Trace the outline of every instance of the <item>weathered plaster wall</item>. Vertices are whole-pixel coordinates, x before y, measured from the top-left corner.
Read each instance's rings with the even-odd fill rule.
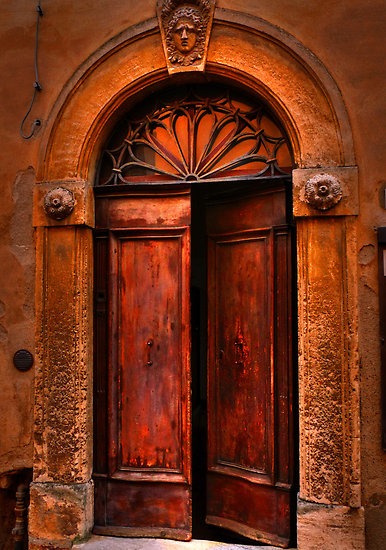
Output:
[[[19,373],[12,365],[12,354],[22,346],[34,351],[34,291],[33,236],[31,227],[32,191],[38,159],[38,150],[45,131],[45,122],[60,92],[78,67],[107,41],[129,27],[155,16],[155,0],[142,0],[140,11],[135,1],[101,0],[40,2],[45,15],[42,19],[39,49],[40,81],[44,90],[38,95],[29,122],[38,117],[44,122],[36,136],[27,142],[19,136],[19,126],[30,102],[34,83],[33,56],[36,16],[35,5],[28,0],[3,3],[0,24],[0,63],[1,85],[0,125],[2,198],[0,206],[0,373],[2,384],[0,407],[0,423],[2,430],[0,441],[0,474],[32,465],[31,429],[32,425],[33,372]],[[359,195],[360,215],[358,219],[359,312],[362,407],[362,474],[363,500],[366,507],[367,548],[372,549],[386,548],[384,532],[386,516],[386,455],[380,447],[380,369],[379,361],[376,226],[386,225],[386,212],[381,204],[381,191],[386,185],[384,171],[385,113],[384,90],[385,86],[384,35],[385,6],[383,0],[339,2],[326,0],[322,3],[282,0],[218,0],[217,7],[248,13],[266,20],[290,33],[322,61],[335,80],[342,93],[352,127],[357,164],[359,168]]]

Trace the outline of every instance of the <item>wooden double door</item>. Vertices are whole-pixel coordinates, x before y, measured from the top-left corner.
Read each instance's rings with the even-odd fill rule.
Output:
[[[288,547],[293,537],[294,493],[294,450],[293,407],[291,237],[286,208],[286,184],[269,182],[265,186],[262,182],[123,187],[101,192],[96,199],[95,272],[95,430],[94,439],[95,533],[110,535],[164,537],[187,540],[192,537],[192,515],[194,536],[212,538],[218,528],[260,541]],[[203,524],[215,526],[213,532]]]

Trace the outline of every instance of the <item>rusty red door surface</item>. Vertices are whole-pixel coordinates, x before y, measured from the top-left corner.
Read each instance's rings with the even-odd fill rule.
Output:
[[[291,321],[291,238],[287,223],[285,189],[279,188],[256,191],[249,188],[218,196],[207,204],[208,272],[208,434],[207,501],[206,519],[208,523],[227,528],[250,538],[274,544],[287,545],[291,537],[291,505],[293,498],[292,354]]]
[[[186,540],[191,537],[191,464],[192,448],[191,389],[193,393],[193,410],[200,399],[208,402],[203,405],[206,437],[192,441],[200,447],[192,454],[204,463],[193,498],[205,494],[205,522],[253,539],[286,546],[291,540],[291,504],[293,500],[293,447],[291,299],[291,241],[286,210],[286,192],[283,184],[274,187],[233,185],[221,190],[221,186],[207,184],[200,193],[192,228],[195,242],[192,254],[190,249],[191,199],[190,190],[179,186],[159,187],[156,192],[140,190],[104,192],[97,198],[95,252],[96,363],[95,376],[95,532],[103,534],[168,537]],[[193,264],[192,281],[201,287],[201,338],[195,336],[194,290],[190,303],[191,259]],[[205,345],[206,351],[191,349],[191,318],[193,326],[193,347]]]
[[[184,540],[191,538],[190,389],[190,316],[189,293],[190,263],[190,207],[189,194],[179,189],[173,193],[159,191],[155,197],[140,191],[103,197],[97,200],[96,267],[96,299],[95,354],[96,358],[94,474],[95,492],[95,532],[114,535],[171,537]]]

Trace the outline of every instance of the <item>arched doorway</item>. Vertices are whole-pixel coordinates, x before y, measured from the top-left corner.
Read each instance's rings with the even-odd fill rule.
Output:
[[[204,79],[229,78],[262,96],[284,123],[292,145],[294,158],[292,210],[296,220],[298,357],[299,415],[299,485],[297,527],[297,548],[309,548],[309,534],[336,545],[363,540],[364,528],[360,488],[359,405],[359,366],[357,348],[356,224],[355,217],[358,212],[358,178],[350,126],[342,96],[332,77],[316,56],[282,29],[262,20],[221,8],[215,15]],[[94,484],[92,480],[92,414],[93,308],[92,289],[94,209],[95,168],[109,124],[128,97],[135,98],[145,90],[177,81],[167,75],[160,39],[158,22],[155,18],[116,37],[92,55],[72,77],[53,106],[43,130],[34,193],[34,225],[36,229],[36,370],[35,375],[34,468],[29,519],[30,543],[50,545],[54,540],[63,547],[88,536],[94,524]],[[343,191],[341,201],[329,210],[320,210],[305,200],[304,187],[315,177],[336,177]],[[59,188],[74,194],[74,209],[66,218],[57,220],[46,215],[44,204],[47,194]],[[325,391],[327,379],[331,391]]]
[[[292,540],[295,513],[293,372],[291,220],[289,210],[292,163],[289,142],[282,128],[262,102],[226,85],[184,85],[146,99],[121,119],[106,144],[96,182],[95,279],[95,356],[94,479],[96,493],[95,528],[96,533],[135,536],[165,536],[187,540],[195,532],[211,538],[220,534],[204,524],[226,529],[255,540],[287,546]]]

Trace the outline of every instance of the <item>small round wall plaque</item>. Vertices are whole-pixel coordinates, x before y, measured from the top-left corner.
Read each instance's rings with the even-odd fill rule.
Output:
[[[23,372],[27,371],[32,367],[34,362],[34,358],[33,356],[29,351],[24,349],[21,349],[14,353],[13,361],[14,365],[19,371]]]

